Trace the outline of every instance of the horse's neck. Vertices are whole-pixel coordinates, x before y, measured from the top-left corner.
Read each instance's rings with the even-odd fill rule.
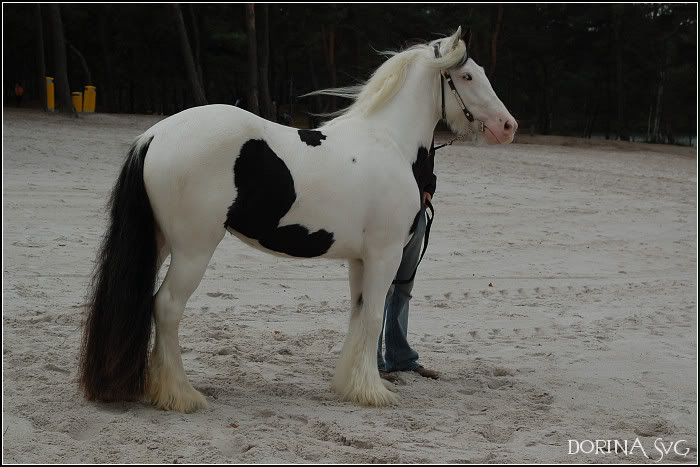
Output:
[[[433,131],[440,117],[437,105],[439,90],[439,76],[437,71],[418,64],[412,64],[405,81],[402,87],[390,101],[368,118],[372,124],[385,130],[387,134],[396,144],[409,163],[416,161],[418,147],[429,148],[433,137]]]

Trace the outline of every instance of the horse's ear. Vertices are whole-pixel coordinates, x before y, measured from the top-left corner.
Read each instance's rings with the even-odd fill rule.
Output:
[[[455,50],[458,45],[461,35],[461,26],[459,26],[457,30],[449,39],[449,43],[448,50]]]

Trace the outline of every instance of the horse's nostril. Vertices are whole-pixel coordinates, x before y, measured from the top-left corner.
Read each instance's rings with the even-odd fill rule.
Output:
[[[512,126],[511,122],[507,120],[504,126],[505,131],[506,130],[510,130],[512,127]]]

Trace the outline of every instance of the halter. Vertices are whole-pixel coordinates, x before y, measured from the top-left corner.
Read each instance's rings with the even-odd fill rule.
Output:
[[[474,122],[475,118],[465,105],[454,84],[450,74],[447,70],[440,70],[441,78],[442,119],[445,121],[446,117],[444,83],[446,81],[469,123]],[[440,41],[434,45],[434,50],[435,58],[440,58]],[[462,66],[469,60],[468,51],[465,51],[465,54],[463,58],[456,66]],[[446,145],[451,145],[454,141],[464,139],[466,135],[452,140],[448,143],[440,146],[437,149]],[[484,132],[485,129],[483,121],[479,120],[479,128],[480,132]]]

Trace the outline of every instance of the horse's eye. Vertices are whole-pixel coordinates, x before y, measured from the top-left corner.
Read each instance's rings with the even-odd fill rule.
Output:
[[[463,76],[463,78],[466,80],[472,80],[472,75],[468,73]]]

